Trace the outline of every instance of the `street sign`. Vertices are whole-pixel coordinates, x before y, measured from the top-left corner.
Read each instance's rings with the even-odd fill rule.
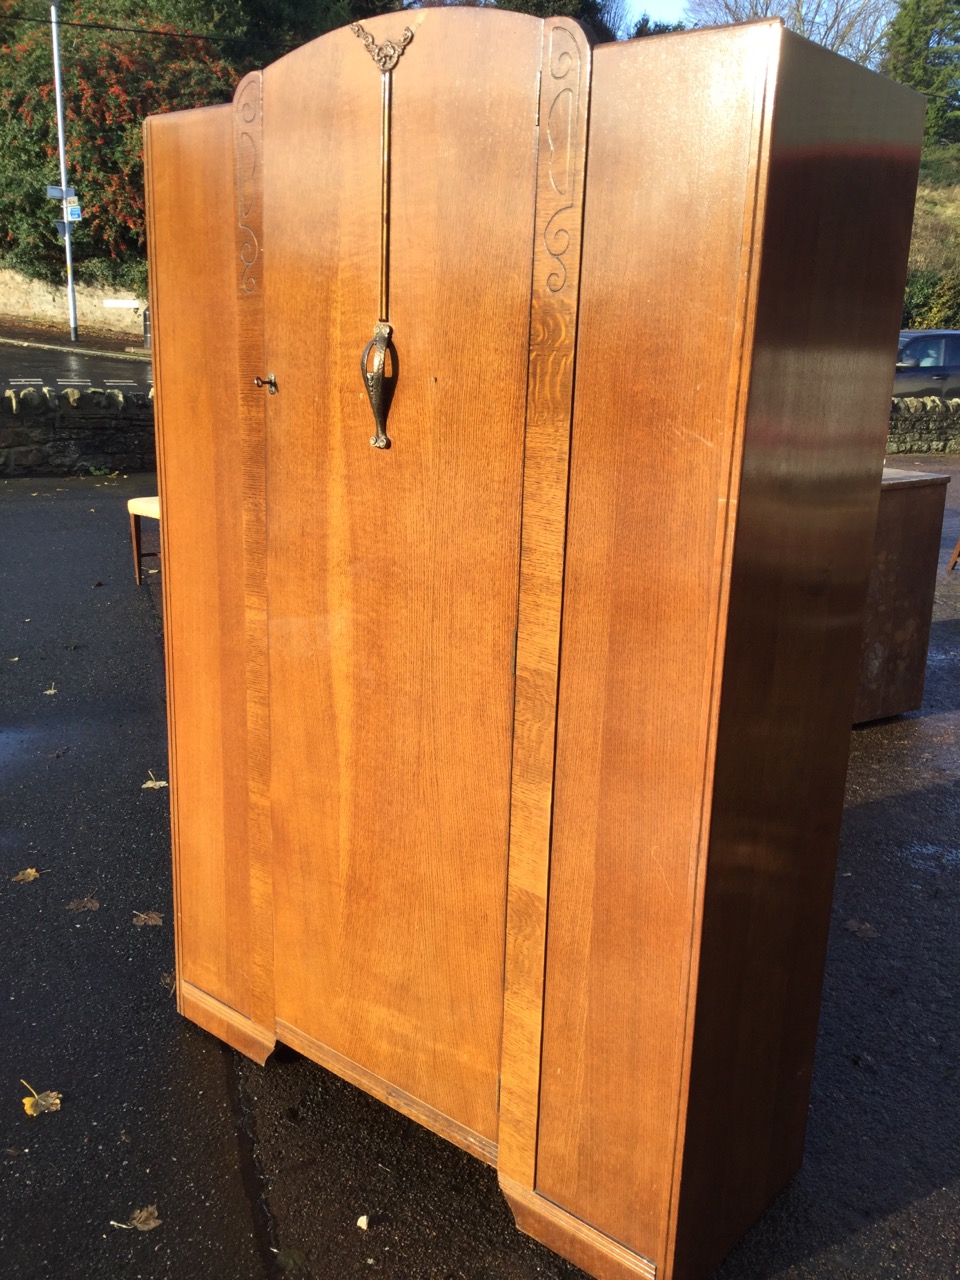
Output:
[[[79,205],[80,202],[78,197],[74,195],[67,195],[65,198],[65,202],[68,207]]]
[[[46,194],[48,198],[57,199],[61,199],[74,197],[75,193],[74,188],[70,186],[64,187],[52,185],[46,186]]]
[[[68,205],[66,210],[67,216],[67,220],[70,222],[78,222],[82,220],[82,211],[78,205]]]
[[[61,220],[57,220],[55,224],[58,234],[62,240],[66,238],[66,223]]]

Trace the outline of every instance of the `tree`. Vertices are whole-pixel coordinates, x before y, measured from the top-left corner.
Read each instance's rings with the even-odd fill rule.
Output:
[[[501,7],[543,18],[557,16],[572,18],[584,24],[599,42],[612,42],[622,37],[628,22],[627,13],[627,0],[503,0]]]
[[[63,0],[60,6],[62,63],[68,174],[82,204],[84,219],[72,232],[77,279],[117,284],[143,294],[145,287],[145,242],[142,140],[142,123],[147,114],[228,101],[240,76],[252,66],[263,66],[291,48],[335,26],[399,6],[400,0],[221,0],[215,5],[193,0]],[[50,26],[35,8],[28,12],[15,0],[0,0],[0,262],[32,277],[61,282],[65,260],[53,222],[60,214],[55,203],[45,198],[45,185],[59,183]]]
[[[761,18],[781,18],[787,27],[821,45],[864,65],[876,66],[881,58],[887,29],[896,9],[896,0],[689,0],[684,16],[690,24],[698,26],[721,25]]]
[[[883,68],[890,77],[927,95],[928,103],[925,126],[925,140],[928,144],[960,141],[960,7],[952,0],[904,0],[888,30]]]
[[[686,29],[683,22],[670,23],[652,20],[647,13],[643,13],[630,33],[630,38],[640,38],[648,36],[678,32]]]
[[[63,26],[61,37],[68,176],[81,199],[85,218],[72,235],[78,277],[117,283],[142,291],[145,241],[141,126],[146,115],[179,106],[224,101],[230,98],[239,72],[206,41],[187,40],[159,22],[160,35],[136,32],[105,32],[93,28]],[[53,223],[60,210],[45,195],[45,184],[59,182],[50,25],[18,22],[13,42],[0,52],[0,261],[33,277],[62,280],[63,255]],[[80,2],[62,15],[70,22],[104,23],[103,7],[91,12]],[[122,10],[114,16],[114,25],[125,24]]]

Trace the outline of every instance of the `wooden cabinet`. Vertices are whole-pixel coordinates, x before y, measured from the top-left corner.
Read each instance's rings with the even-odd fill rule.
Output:
[[[146,137],[163,535],[180,1010],[260,1062],[280,1039],[495,1165],[521,1227],[599,1277],[702,1278],[791,1176],[801,1158],[840,811],[923,115],[918,97],[767,22],[592,48],[576,23],[481,9],[436,9],[387,17],[330,34],[241,81],[232,105],[151,118]]]
[[[861,650],[860,678],[854,712],[855,724],[921,709],[937,576],[941,536],[949,475],[884,467],[874,551],[869,578]]]

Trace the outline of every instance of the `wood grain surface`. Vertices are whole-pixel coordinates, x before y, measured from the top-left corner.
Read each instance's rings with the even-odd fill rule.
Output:
[[[178,982],[190,984],[248,1020],[264,1014],[264,954],[271,950],[262,915],[253,906],[252,867],[263,852],[252,853],[248,777],[251,762],[248,685],[254,640],[248,617],[245,509],[248,493],[237,445],[237,310],[233,228],[235,220],[232,108],[224,106],[151,118],[146,129],[152,315],[154,326],[164,603],[171,754],[170,773],[175,868]],[[271,1023],[259,1037],[273,1041]]]
[[[534,1188],[542,1032],[542,1020],[565,536],[580,261],[583,193],[591,51],[583,29],[567,20],[553,19],[545,23],[541,82],[536,224],[534,243],[524,473],[512,782],[498,1166],[502,1175]]]
[[[269,704],[267,640],[267,590],[266,429],[264,396],[253,380],[264,373],[264,285],[262,72],[252,71],[238,84],[233,100],[233,137],[235,188],[233,272],[237,315],[235,459],[240,472],[244,578],[244,640],[247,752],[251,936],[250,943],[251,1017],[272,1034],[274,1024],[272,819],[270,797]]]
[[[706,1275],[800,1165],[806,1126],[867,581],[873,546],[918,165],[923,103],[917,95],[785,32],[780,57],[754,346],[721,699],[687,1118],[676,1223],[676,1274]]]
[[[860,673],[853,718],[855,724],[917,710],[922,704],[930,633],[939,562],[941,534],[949,475],[901,471],[884,467],[874,548],[869,580],[861,650]]]
[[[267,281],[266,360],[280,388],[268,401],[269,611],[278,1016],[285,1022],[489,1141],[496,1141],[522,458],[534,214],[541,23],[525,16],[465,9],[390,16],[365,24],[378,40],[398,37],[407,19],[415,32],[393,75],[390,282],[397,385],[388,420],[389,451],[370,448],[374,422],[360,376],[360,356],[378,318],[381,80],[368,51],[349,30],[337,32],[282,59],[264,74]]]
[[[744,355],[744,324],[752,264],[751,243],[765,87],[780,28],[764,25],[595,49],[591,112],[564,605],[537,1191],[622,1244],[663,1265],[678,1123],[686,993],[707,765],[708,723],[730,506],[730,475]]]

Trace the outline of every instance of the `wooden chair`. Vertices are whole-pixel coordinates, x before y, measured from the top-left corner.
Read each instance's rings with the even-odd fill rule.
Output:
[[[128,502],[136,584],[140,586],[142,581],[141,560],[146,556],[159,556],[159,552],[142,553],[141,536],[141,517],[148,517],[160,521],[160,500],[158,495],[145,497],[131,498]]]

